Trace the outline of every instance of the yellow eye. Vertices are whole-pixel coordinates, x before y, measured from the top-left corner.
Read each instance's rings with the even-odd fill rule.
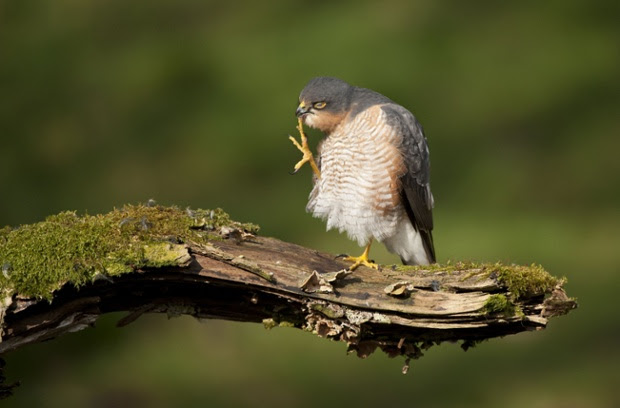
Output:
[[[326,102],[317,102],[313,104],[313,107],[316,109],[322,109],[326,106]]]

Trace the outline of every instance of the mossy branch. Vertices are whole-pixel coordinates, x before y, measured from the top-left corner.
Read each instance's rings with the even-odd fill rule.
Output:
[[[392,356],[419,357],[424,349],[444,341],[462,341],[464,349],[484,339],[544,328],[549,317],[567,313],[577,304],[562,291],[563,280],[552,277],[539,266],[460,263],[422,267],[385,266],[379,271],[361,267],[352,273],[346,270],[347,265],[330,255],[272,238],[256,236],[257,226],[234,222],[221,210],[182,210],[172,207],[140,205],[125,207],[105,215],[87,216],[65,213],[50,217],[41,223],[0,230],[0,288],[3,300],[0,309],[1,338],[0,354],[28,344],[92,326],[101,314],[117,311],[130,312],[119,324],[128,324],[144,313],[162,313],[263,323],[267,327],[282,326],[299,328],[320,336],[343,341],[362,358],[379,348]]]

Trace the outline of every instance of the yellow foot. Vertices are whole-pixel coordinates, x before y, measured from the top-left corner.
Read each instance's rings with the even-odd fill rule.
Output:
[[[348,256],[344,258],[345,261],[354,262],[348,269],[352,271],[355,270],[358,266],[363,265],[370,268],[377,269],[378,271],[379,267],[378,264],[374,263],[373,261],[369,260],[369,255],[370,247],[372,242],[366,246],[364,252],[360,256],[356,257]]]
[[[301,119],[299,119],[297,128],[300,134],[301,145],[297,140],[291,136],[289,136],[289,140],[304,154],[301,160],[295,164],[294,169],[294,174],[306,163],[310,163],[313,171],[318,178],[320,178],[320,171],[317,166],[312,153],[309,147],[307,142],[307,138],[304,133],[302,124]]]
[[[346,261],[353,262],[353,264],[348,269],[352,271],[355,270],[358,266],[363,265],[370,268],[377,269],[378,271],[379,267],[378,264],[374,263],[373,261],[369,260],[367,256],[362,255],[358,257],[356,257],[348,256],[343,259]]]

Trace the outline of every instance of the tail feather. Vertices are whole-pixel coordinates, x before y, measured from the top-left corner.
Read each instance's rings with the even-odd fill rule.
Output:
[[[431,231],[417,230],[412,224],[409,219],[405,219],[400,223],[396,233],[392,236],[383,240],[386,247],[390,252],[395,253],[400,256],[402,262],[407,265],[427,265],[436,261]]]
[[[424,247],[426,251],[427,257],[431,263],[436,263],[436,258],[433,239],[432,235],[432,231],[428,231],[420,229],[418,232],[421,236]]]

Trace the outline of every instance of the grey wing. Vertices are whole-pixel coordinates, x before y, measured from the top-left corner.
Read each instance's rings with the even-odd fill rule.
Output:
[[[382,108],[386,115],[388,125],[402,135],[402,142],[400,148],[402,152],[407,172],[401,178],[403,204],[412,223],[421,235],[429,260],[434,263],[436,259],[432,235],[433,224],[432,211],[434,201],[430,187],[430,162],[429,151],[422,127],[411,112],[399,105],[393,104],[385,104]]]

